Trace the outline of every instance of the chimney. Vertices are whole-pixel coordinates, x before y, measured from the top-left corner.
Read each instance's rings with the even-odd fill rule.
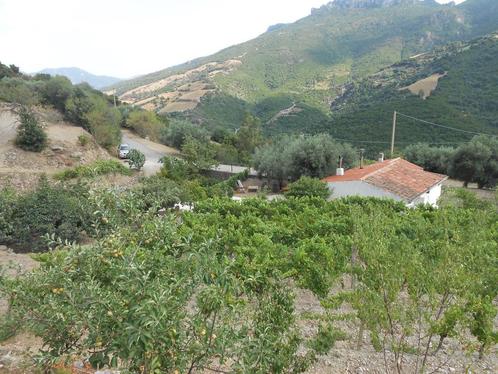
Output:
[[[378,161],[382,163],[383,161],[384,163],[384,153],[381,152],[379,155],[379,157]]]
[[[344,176],[343,160],[343,156],[341,156],[339,157],[338,168],[336,170],[336,175],[339,176]]]

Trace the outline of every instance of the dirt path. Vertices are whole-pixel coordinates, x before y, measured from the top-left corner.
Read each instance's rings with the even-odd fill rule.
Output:
[[[17,123],[17,116],[10,110],[8,106],[0,105],[0,152],[12,143],[16,135]]]

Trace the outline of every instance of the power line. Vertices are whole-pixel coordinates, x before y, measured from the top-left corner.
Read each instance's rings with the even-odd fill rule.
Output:
[[[352,143],[362,143],[383,144],[389,144],[392,142],[384,141],[373,141],[361,140],[345,139],[334,137],[332,137],[336,140]],[[442,145],[461,144],[466,143],[465,141],[455,142],[426,142],[420,141],[420,143],[425,143],[433,145]],[[405,141],[403,142],[397,142],[395,143],[402,144],[412,144],[415,142],[409,141]]]
[[[424,120],[411,116],[398,112],[396,112],[397,114],[407,118],[427,124],[437,127],[443,128],[451,130],[476,135],[480,135],[495,136],[497,135],[492,134],[484,133],[469,131],[452,127],[441,125],[428,121]]]

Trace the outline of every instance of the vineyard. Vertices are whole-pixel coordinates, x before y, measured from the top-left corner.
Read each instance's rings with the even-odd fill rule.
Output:
[[[158,214],[158,205],[150,204],[145,208],[131,194],[107,194],[92,197],[99,208],[94,214],[94,231],[106,234],[91,245],[75,245],[52,238],[51,251],[37,255],[42,267],[17,279],[0,278],[0,291],[9,301],[9,312],[0,329],[14,334],[22,330],[30,331],[43,339],[43,349],[37,359],[42,368],[71,363],[77,358],[96,368],[108,367],[135,373],[295,373],[308,371],[323,355],[333,351],[337,342],[347,340],[356,347],[369,346],[383,355],[383,372],[402,373],[432,372],[449,360],[448,352],[455,349],[468,355],[470,362],[494,356],[498,339],[496,324],[498,284],[498,213],[495,205],[478,202],[462,195],[459,200],[440,209],[422,208],[410,209],[391,201],[355,198],[331,202],[318,198],[292,198],[271,202],[258,198],[237,202],[224,198],[210,198],[197,202],[193,212]],[[318,306],[315,311],[303,311],[295,306],[303,291],[311,294]]]

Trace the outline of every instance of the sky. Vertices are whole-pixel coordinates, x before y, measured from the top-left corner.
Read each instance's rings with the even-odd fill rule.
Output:
[[[270,25],[295,21],[308,15],[313,7],[318,7],[328,2],[327,0],[0,0],[0,61],[5,64],[16,64],[22,71],[30,73],[49,68],[76,66],[95,74],[127,78],[159,70],[203,56],[209,55],[229,46],[249,40],[263,33]],[[443,4],[452,0],[436,0]]]

